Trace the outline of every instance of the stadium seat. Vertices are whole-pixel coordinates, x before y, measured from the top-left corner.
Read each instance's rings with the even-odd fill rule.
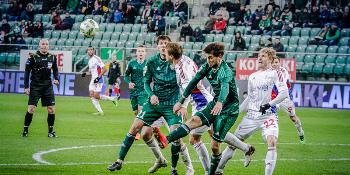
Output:
[[[213,42],[215,35],[213,34],[209,34],[205,35],[205,42]]]
[[[128,34],[126,33],[122,33],[120,36],[119,41],[128,41]]]
[[[62,34],[58,31],[56,31],[54,30],[51,35],[52,39],[53,38],[59,39],[60,38],[60,34]]]
[[[69,39],[65,40],[65,46],[73,46],[74,44],[74,39]]]
[[[99,44],[101,40],[97,39],[93,39],[95,40],[92,40],[90,44],[91,46],[96,48],[99,47]]]
[[[53,38],[51,39],[49,39],[49,45],[51,46],[55,46],[57,44],[57,40],[59,39]]]
[[[84,20],[89,19],[93,19],[94,15],[93,15],[89,14],[91,15],[86,15],[84,16]],[[97,22],[97,21],[96,20],[96,22]]]
[[[137,41],[138,33],[129,33],[128,41],[133,41],[133,42]]]
[[[125,47],[126,42],[124,41],[118,41],[117,43],[117,47],[120,48],[121,48]]]
[[[7,56],[8,58],[8,53],[4,52],[2,53],[0,53],[0,64],[6,64]]]
[[[226,35],[225,34],[222,40],[224,43],[232,44],[230,43],[232,43],[233,35],[229,34]]]
[[[333,74],[334,73],[333,70],[335,66],[335,64],[326,64],[323,69],[323,73],[328,74]]]
[[[141,32],[141,24],[134,24],[132,28],[131,32],[136,32],[137,33]]]
[[[42,22],[46,22],[50,23],[51,21],[51,15],[49,14],[44,14],[42,17]]]
[[[313,69],[313,65],[315,64],[312,63],[305,63],[302,68],[302,72],[305,73],[311,73]]]
[[[341,32],[341,37],[350,37],[350,29],[348,28],[344,29],[342,29]]]
[[[218,34],[214,35],[214,42],[222,42],[223,38],[223,34]]]
[[[346,64],[347,60],[347,57],[345,56],[337,56],[336,63],[339,64]]]
[[[120,32],[120,33],[124,31],[123,28],[124,28],[124,24],[120,23],[119,23],[115,25],[115,32]],[[127,32],[127,31],[126,30],[126,32]]]
[[[180,25],[180,21],[179,17],[175,16],[176,17],[171,17],[170,22],[170,26],[172,27],[176,27],[176,28]]]
[[[229,34],[234,35],[235,31],[235,26],[228,26],[226,29],[226,35]]]
[[[103,33],[102,32],[98,32],[93,38],[93,40],[101,40],[102,38]]]
[[[344,69],[345,65],[343,63],[342,65],[338,64],[334,66],[334,74],[338,76],[343,75],[344,71]]]
[[[138,41],[134,42],[134,47],[136,47],[140,45],[144,45],[146,43],[143,41]]]
[[[305,45],[299,45],[297,48],[297,52],[304,53],[306,49],[307,46]]]
[[[289,45],[287,49],[287,52],[295,52],[297,48],[297,46],[295,45]]]
[[[313,63],[315,58],[315,55],[311,54],[313,55],[310,54],[306,54],[308,55],[305,55],[304,60],[305,63]]]
[[[42,14],[36,14],[34,15],[34,19],[35,23],[37,21],[42,21]]]
[[[300,36],[305,37],[309,37],[310,35],[311,28],[302,28],[301,31]]]
[[[254,44],[253,44],[248,47],[248,51],[257,51],[257,50],[259,46],[260,45]]]
[[[325,60],[326,65],[327,64],[332,63],[336,63],[336,55],[328,55]]]
[[[25,37],[24,39],[26,43],[26,44],[31,45],[32,43],[32,39],[34,38],[30,37]]]
[[[82,44],[84,40],[82,39],[77,39],[75,40],[74,41],[74,46],[82,46]]]
[[[296,64],[296,68],[297,72],[302,72],[302,68],[304,63],[302,62],[297,62]]]
[[[203,45],[203,43],[197,42],[193,44],[192,49],[195,50],[201,50]]]
[[[328,49],[328,53],[337,53],[338,50],[338,46],[329,46]]]
[[[103,18],[103,16],[101,15],[93,15],[92,19],[96,21],[97,23],[101,23]]]
[[[120,33],[116,33],[114,31],[111,35],[111,36],[110,40],[113,41],[118,41],[120,36]]]
[[[192,51],[188,50],[185,50],[184,52],[184,56],[185,55],[189,57],[192,58]]]
[[[338,45],[343,46],[348,46],[349,44],[349,42],[350,38],[348,37],[342,37],[339,42]]]
[[[41,38],[33,38],[32,42],[32,46],[33,45],[37,46],[38,45]]]
[[[238,53],[237,56],[237,58],[247,58],[248,57],[246,53],[240,52],[242,53]]]
[[[117,40],[112,40],[108,42],[107,41],[107,46],[110,47],[116,47],[116,46],[118,42]]]
[[[79,49],[78,47],[78,55],[86,55],[87,51],[86,53],[87,48],[86,47],[84,48],[80,47]]]
[[[78,31],[70,31],[68,37],[70,39],[76,39],[78,34]]]
[[[226,60],[229,61],[236,60],[237,54],[233,52],[228,52],[226,56]]]
[[[310,32],[310,37],[313,37],[317,35],[321,29],[319,28],[312,28]]]
[[[350,75],[350,64],[347,64],[344,69],[344,74],[349,77]]]
[[[125,32],[130,33],[132,31],[133,25],[134,24],[125,24],[123,28],[123,32]]]
[[[147,33],[145,41],[147,43],[153,44],[155,40],[156,36],[156,34],[154,33]]]
[[[73,24],[72,30],[79,31],[80,29],[80,23],[77,23],[77,22]]]
[[[52,38],[51,37],[52,30],[46,30],[44,33],[44,38],[48,39]]]
[[[245,33],[245,28],[247,27],[243,26],[237,26],[235,32],[235,33],[239,31],[240,31],[241,35],[244,35]]]
[[[315,53],[317,46],[315,45],[308,45],[306,49],[306,52],[309,53]]]
[[[84,19],[85,15],[77,15],[75,18],[75,23],[79,23],[79,26],[80,24]]]
[[[298,44],[299,36],[292,36],[289,40],[289,45],[297,45]]]
[[[106,27],[106,31],[110,32],[114,32],[115,30],[115,24],[113,23],[108,23]]]
[[[298,45],[308,45],[309,37],[307,36],[303,36],[299,38]]]
[[[78,48],[76,47],[74,47],[71,49],[72,53],[72,57],[74,58],[78,53]]]
[[[316,52],[319,53],[327,53],[327,48],[329,47],[325,45],[321,45],[317,47]]]
[[[102,36],[102,40],[109,41],[111,38],[112,32],[104,32]]]
[[[297,27],[296,27],[292,29],[292,36],[299,36],[300,34],[301,28]]]
[[[82,46],[86,46],[86,47],[90,45],[91,42],[92,41],[87,39],[82,42]]]
[[[65,40],[67,39],[60,39],[58,40],[56,45],[59,46],[65,46]]]
[[[251,44],[259,44],[261,36],[259,35],[253,35],[251,39],[250,45]]]
[[[324,64],[315,64],[312,69],[312,73],[317,74],[322,74],[323,70]]]
[[[61,32],[60,37],[60,39],[68,39],[68,36],[69,32],[67,31],[61,31],[60,34]]]
[[[317,63],[321,63],[324,64],[326,56],[327,55],[317,55],[314,60],[316,64]]]
[[[245,40],[246,45],[250,44],[252,36],[250,35],[245,35],[241,37]],[[235,38],[233,34],[232,41],[234,41],[234,37]],[[234,43],[232,42],[231,42],[232,44]],[[224,42],[225,42],[225,41],[224,40]]]
[[[347,54],[349,51],[349,46],[340,46],[338,50],[338,53],[345,54]]]
[[[183,46],[183,49],[187,49],[191,50],[193,46],[194,43],[192,42],[185,42]]]
[[[288,46],[290,37],[288,36],[282,36],[280,39],[280,41],[285,47]]]
[[[304,54],[296,54],[295,56],[296,62],[304,62]],[[305,60],[305,62],[306,62],[306,61]]]
[[[18,53],[16,53],[15,61],[15,65],[19,65],[20,63],[20,54]]]
[[[101,32],[105,32],[106,31],[107,23],[100,23],[99,26],[99,31]]]

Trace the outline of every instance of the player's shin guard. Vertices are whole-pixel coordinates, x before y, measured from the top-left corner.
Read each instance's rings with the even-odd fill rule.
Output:
[[[190,133],[190,129],[186,124],[182,124],[182,125],[170,133],[167,137],[168,144],[169,143],[170,143],[181,138],[186,136]]]
[[[214,175],[215,172],[221,159],[221,154],[217,155],[212,155],[211,160],[211,164],[208,175]]]
[[[179,153],[181,149],[181,145],[180,145],[179,141],[176,141],[172,143],[171,148],[171,153],[172,165],[172,169],[176,169],[179,158]]]
[[[155,156],[157,160],[163,160],[165,159],[160,150],[160,148],[157,143],[152,137],[151,140],[150,140],[146,143],[151,150]]]
[[[194,171],[192,163],[188,150],[187,146],[184,143],[181,148],[180,153],[184,163],[185,163],[186,169],[186,171],[191,171],[195,172]]]
[[[276,147],[268,147],[268,149],[265,160],[265,175],[272,175],[276,164],[277,158],[277,154]]]
[[[237,148],[241,150],[245,153],[248,151],[249,151],[249,145],[243,142],[239,139],[233,134],[229,132],[226,135],[224,140],[225,142],[226,143]]]
[[[33,115],[32,113],[26,112],[24,122],[24,131],[27,132],[28,132],[28,129],[32,121]]]
[[[222,173],[224,169],[224,168],[227,163],[234,155],[236,148],[232,146],[227,146],[223,152],[222,153],[222,157],[215,172],[218,173]]]
[[[120,160],[124,160],[127,154],[135,139],[135,136],[132,135],[128,133],[125,138],[121,147],[121,148],[119,152],[119,158]]]
[[[195,143],[193,146],[197,153],[205,172],[208,172],[210,167],[209,153],[208,153],[207,149],[203,143],[201,142],[197,142],[199,143]]]
[[[55,114],[48,114],[47,121],[48,127],[48,131],[49,133],[53,132],[54,123],[55,119]]]

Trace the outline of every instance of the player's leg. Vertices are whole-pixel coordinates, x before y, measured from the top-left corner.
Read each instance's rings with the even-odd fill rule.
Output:
[[[221,155],[222,157],[220,150],[220,145],[221,141],[216,140],[213,136],[213,139],[211,143],[212,154],[211,159],[210,168],[208,174],[209,175],[214,175],[215,172],[221,159]]]
[[[40,95],[38,91],[34,89],[31,88],[30,91],[28,102],[28,106],[27,111],[25,115],[24,122],[24,126],[22,134],[22,137],[28,137],[29,131],[29,127],[32,121],[33,115],[37,106],[37,104],[40,98]]]
[[[48,88],[41,98],[42,106],[46,106],[47,108],[48,115],[47,119],[48,129],[48,137],[54,138],[52,137],[57,137],[53,129],[54,129],[55,115],[55,98],[54,93],[52,88]]]
[[[289,116],[291,120],[294,124],[297,130],[298,135],[301,142],[302,143],[304,143],[304,132],[302,126],[301,121],[297,115],[296,115],[294,102],[292,100],[288,99],[286,99],[279,105]]]
[[[272,175],[275,167],[276,166],[277,156],[277,142],[279,130],[278,127],[278,121],[276,116],[275,115],[271,115],[270,117],[263,122],[262,128],[262,133],[264,140],[266,140],[268,148],[265,159],[265,175]]]
[[[167,123],[164,118],[165,117],[161,117],[152,124],[153,132],[154,136],[156,139],[158,143],[160,148],[164,149],[168,145],[165,134],[161,132],[160,128],[161,126],[165,126],[167,129],[169,133],[170,131],[170,129]]]
[[[201,126],[201,127],[195,129],[191,131],[191,133],[189,139],[190,144],[192,145],[197,153],[199,160],[200,160],[206,175],[208,173],[210,165],[209,154],[207,149],[201,139],[203,133],[207,131],[209,127],[205,126]]]
[[[93,80],[91,80],[89,86],[89,94],[91,101],[93,105],[97,111],[97,113],[93,113],[93,115],[103,115],[103,111],[99,103],[98,98],[95,98],[94,92],[96,89],[95,83],[93,83]]]

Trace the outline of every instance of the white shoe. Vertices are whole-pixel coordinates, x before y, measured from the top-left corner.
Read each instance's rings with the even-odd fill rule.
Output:
[[[255,150],[255,148],[251,145],[250,144],[249,149],[245,154],[244,167],[248,167],[252,159],[252,155],[254,154]]]
[[[104,116],[104,113],[102,112],[95,112],[97,113],[92,113],[92,115],[95,115],[98,116],[96,115],[100,116]]]
[[[167,160],[165,159],[161,159],[163,160],[157,160],[151,168],[149,168],[148,172],[151,173],[155,173],[157,171],[162,167],[167,167]]]

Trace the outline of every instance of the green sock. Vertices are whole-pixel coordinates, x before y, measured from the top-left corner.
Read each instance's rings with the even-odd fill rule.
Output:
[[[175,130],[170,133],[167,137],[168,144],[169,143],[170,143],[181,138],[187,136],[190,132],[190,128],[185,124],[183,124]]]
[[[121,147],[121,148],[119,152],[119,158],[120,160],[124,160],[125,156],[126,158],[127,153],[132,145],[135,139],[135,136],[132,135],[128,133],[125,138]]]
[[[176,169],[179,158],[179,154],[181,147],[180,143],[178,142],[173,142],[171,146],[171,151],[172,157],[171,155],[172,162],[172,166],[175,170]]]
[[[209,170],[208,175],[214,175],[215,172],[221,159],[221,154],[217,155],[212,155],[211,160],[211,165]]]

